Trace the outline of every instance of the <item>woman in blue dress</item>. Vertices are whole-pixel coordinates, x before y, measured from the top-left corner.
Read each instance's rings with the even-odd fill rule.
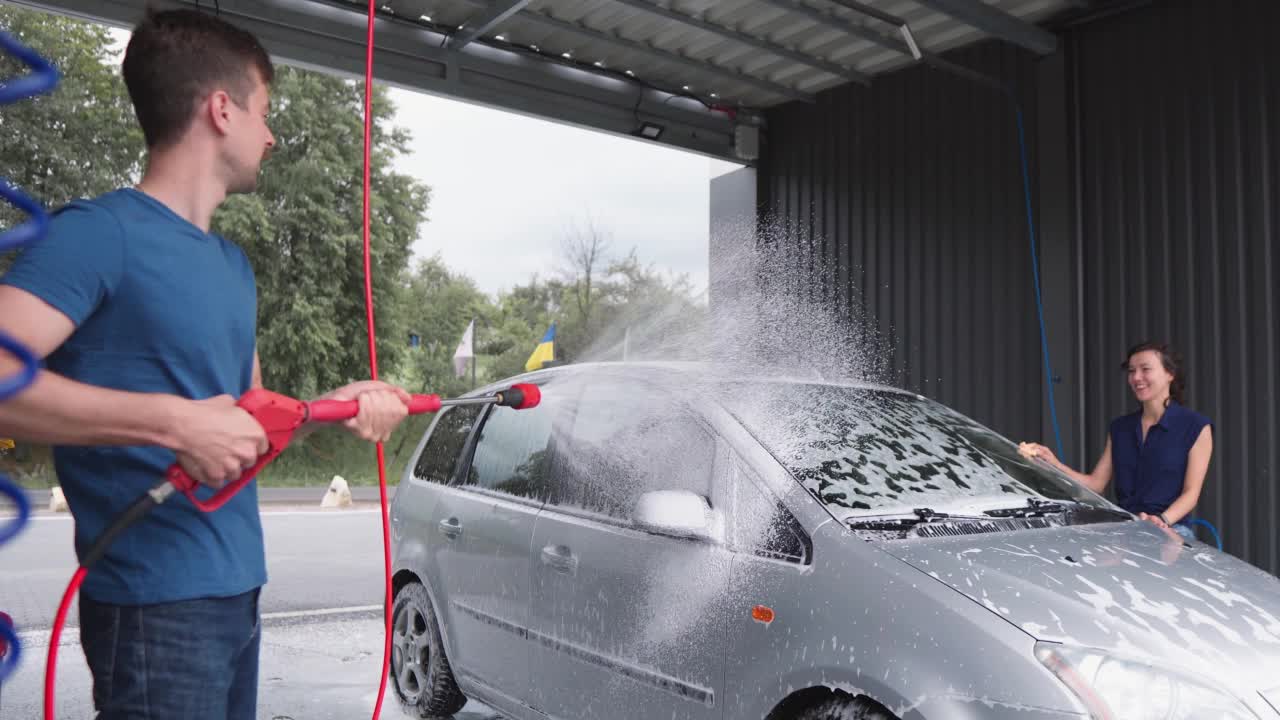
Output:
[[[1121,368],[1127,372],[1129,386],[1140,407],[1134,412],[1115,418],[1110,424],[1106,447],[1091,473],[1081,473],[1065,465],[1045,446],[1033,443],[1023,443],[1020,449],[1026,455],[1046,462],[1101,495],[1114,480],[1117,504],[1142,519],[1173,530],[1189,540],[1195,537],[1188,521],[1199,500],[1213,451],[1212,421],[1183,405],[1186,385],[1184,371],[1175,353],[1164,343],[1145,342],[1132,348]]]

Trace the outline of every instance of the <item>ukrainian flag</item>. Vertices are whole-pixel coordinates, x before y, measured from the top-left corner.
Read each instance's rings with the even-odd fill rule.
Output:
[[[526,372],[531,372],[540,368],[544,362],[554,360],[554,341],[556,328],[554,321],[550,326],[540,343],[535,349],[527,361],[525,367]]]

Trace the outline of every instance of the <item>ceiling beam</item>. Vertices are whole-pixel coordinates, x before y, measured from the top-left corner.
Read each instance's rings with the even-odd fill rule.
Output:
[[[662,138],[650,142],[736,162],[733,119],[691,101],[673,102],[670,94],[637,86],[634,82],[568,67],[546,60],[534,61],[527,55],[474,43],[459,53],[442,47],[447,35],[411,22],[382,15],[378,18],[374,72],[378,81],[434,95],[468,101],[501,110],[630,137],[643,120],[663,126]],[[308,0],[220,0],[221,16],[258,36],[273,57],[285,63],[360,80],[365,76],[367,16],[354,4]],[[150,0],[2,0],[9,3],[83,18],[129,29],[141,19]],[[197,0],[171,0],[171,5],[194,7]]]
[[[488,33],[527,6],[531,0],[497,0],[489,4],[488,8],[476,17],[470,18],[465,22],[461,30],[451,36],[448,42],[448,48],[455,50],[459,50],[468,44]]]
[[[982,32],[1004,40],[1041,55],[1053,54],[1058,48],[1058,37],[1051,32],[978,0],[914,0],[920,4],[947,15]]]
[[[866,85],[870,83],[870,79],[866,74],[831,61],[771,41],[760,37],[729,28],[648,0],[613,0],[618,3],[672,20],[678,23],[699,29],[714,35],[754,47],[807,66],[818,69],[840,78]]]
[[[1009,88],[998,80],[960,65],[937,54],[916,46],[908,24],[904,19],[870,8],[865,9],[851,7],[859,3],[849,3],[850,8],[862,12],[867,12],[877,19],[896,27],[904,39],[882,34],[872,29],[853,22],[832,12],[818,9],[796,0],[763,0],[765,3],[794,12],[834,29],[912,58],[929,66],[963,77],[1001,92],[1009,92]],[[832,0],[842,4],[842,0]],[[911,43],[906,42],[910,37]]]
[[[539,13],[527,10],[521,13],[522,19],[562,31],[579,35],[607,44],[625,48],[634,52],[647,55],[658,60],[673,63],[695,72],[715,75],[730,81],[747,85],[781,96],[806,102],[815,102],[815,97],[811,94],[783,84],[712,63],[658,48],[645,43]]]
[[[911,51],[905,42],[884,35],[872,29],[855,23],[828,10],[819,9],[797,0],[762,0],[766,4],[805,17],[810,20],[891,50],[911,55]],[[903,24],[899,19],[898,26]]]

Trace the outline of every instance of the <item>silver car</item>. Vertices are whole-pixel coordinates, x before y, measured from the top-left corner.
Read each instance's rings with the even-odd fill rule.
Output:
[[[392,686],[404,704],[425,717],[451,714],[472,697],[512,718],[688,720],[1014,719],[1086,718],[1142,720],[1280,718],[1280,580],[1241,561],[1140,520],[1054,471],[1024,458],[1008,439],[925,397],[890,388],[774,378],[726,379],[695,365],[599,364],[549,369],[511,380],[540,384],[544,402],[532,410],[459,405],[438,415],[398,487],[391,513],[395,559]]]

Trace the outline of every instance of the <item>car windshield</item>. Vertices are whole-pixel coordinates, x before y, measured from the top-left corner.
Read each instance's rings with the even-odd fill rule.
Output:
[[[885,390],[816,384],[767,382],[756,385],[745,395],[739,386],[722,394],[722,403],[832,514],[841,519],[912,512],[919,508],[954,511],[1026,506],[1031,498],[1085,503],[1102,509],[1112,506],[1061,474],[1018,454],[1016,444],[942,405],[917,396]]]

